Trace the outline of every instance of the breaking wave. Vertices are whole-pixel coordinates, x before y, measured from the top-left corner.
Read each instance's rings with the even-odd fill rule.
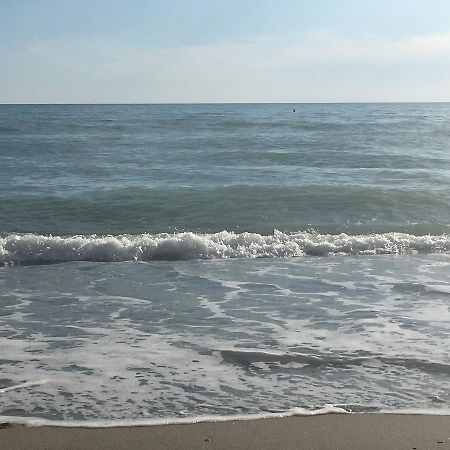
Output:
[[[198,234],[190,232],[170,234],[159,234],[91,236],[51,236],[32,234],[11,234],[0,238],[0,263],[4,265],[17,265],[48,264],[75,261],[111,262],[116,261],[186,260],[197,259],[248,258],[291,257],[310,256],[433,253],[450,253],[450,234],[417,236],[404,233],[391,233],[360,235],[334,234],[320,234],[312,232],[285,233],[275,230],[273,234],[267,235],[246,232],[238,233],[225,231],[211,234]]]

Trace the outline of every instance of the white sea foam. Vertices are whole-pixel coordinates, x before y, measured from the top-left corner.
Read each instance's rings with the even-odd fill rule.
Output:
[[[36,381],[24,382],[17,385],[15,385],[0,389],[0,394],[3,394],[11,391],[15,391],[28,388],[34,387],[36,386],[40,386],[47,383],[47,381],[45,380],[39,380],[41,381]]]
[[[297,416],[305,416],[303,417],[331,414],[348,414],[349,411],[333,405],[327,405],[318,409],[294,408],[280,412],[268,412],[256,414],[226,415],[206,415],[186,417],[176,417],[140,419],[130,420],[126,419],[122,420],[53,420],[31,417],[9,416],[0,416],[0,422],[7,423],[21,424],[31,426],[79,427],[88,428],[130,427],[139,426],[167,425],[176,424],[188,424],[212,422],[240,421],[273,418],[281,418]]]
[[[270,235],[263,235],[255,233],[237,233],[225,231],[212,234],[178,233],[174,234],[99,236],[70,236],[66,237],[29,234],[11,234],[0,239],[0,262],[4,264],[44,264],[73,261],[124,261],[179,260],[229,258],[292,257],[305,256],[393,254],[450,252],[450,234],[417,236],[403,233],[393,233],[361,235],[348,235],[343,233],[338,235],[312,233],[308,232],[284,233],[276,230]]]
[[[158,418],[153,419],[93,420],[54,420],[31,417],[9,416],[0,416],[0,422],[30,426],[39,426],[90,428],[134,427],[147,426],[170,425],[183,425],[199,423],[214,423],[234,421],[242,421],[264,419],[294,417],[307,417],[334,414],[355,414],[352,412],[337,405],[325,405],[324,407],[311,410],[303,408],[293,408],[286,411],[274,413],[270,412],[264,413],[243,415],[205,415],[180,418],[176,417]],[[378,414],[423,415],[450,416],[450,409],[432,409],[407,408],[403,409],[379,409],[372,413]]]

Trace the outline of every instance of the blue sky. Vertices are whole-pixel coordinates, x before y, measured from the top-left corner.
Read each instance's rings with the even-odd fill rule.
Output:
[[[450,0],[358,0],[227,0],[106,1],[100,0],[0,0],[0,103],[216,102],[413,101],[450,101]]]

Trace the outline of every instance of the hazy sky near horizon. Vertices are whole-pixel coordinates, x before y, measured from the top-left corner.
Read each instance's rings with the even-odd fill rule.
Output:
[[[450,0],[146,0],[0,0],[0,103],[223,102],[430,101],[450,101]]]

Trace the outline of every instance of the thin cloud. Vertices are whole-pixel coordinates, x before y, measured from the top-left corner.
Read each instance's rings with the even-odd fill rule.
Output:
[[[4,47],[0,52],[8,63],[8,76],[0,72],[0,85],[6,87],[0,93],[0,101],[24,101],[77,102],[117,102],[236,101],[310,101],[413,100],[450,100],[450,88],[446,86],[450,75],[450,34],[417,36],[395,40],[365,35],[350,39],[325,31],[317,31],[294,37],[290,41],[261,37],[239,44],[183,46],[169,48],[133,47],[113,44],[97,39],[77,39],[69,37],[35,43],[9,53]],[[403,79],[408,70],[408,80]]]

